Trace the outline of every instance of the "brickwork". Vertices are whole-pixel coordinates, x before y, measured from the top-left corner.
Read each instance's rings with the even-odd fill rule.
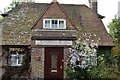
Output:
[[[44,48],[32,48],[31,59],[31,69],[32,67],[31,76],[33,78],[39,78],[37,77],[42,78],[44,78]],[[40,59],[35,59],[38,57]]]
[[[7,62],[6,57],[5,57],[8,52],[3,49],[2,48],[0,45],[0,80],[1,80],[2,76],[5,72],[5,68],[2,66],[6,66],[7,64]]]
[[[32,48],[31,59],[31,69],[32,67],[31,76],[33,78],[39,78],[37,77],[42,78],[44,78],[44,48]],[[67,64],[69,52],[69,48],[64,48],[64,59],[63,60],[64,64],[64,68],[67,67]],[[36,60],[35,57],[36,56],[40,56],[40,60]],[[64,72],[64,79],[66,77],[65,70]]]
[[[68,62],[68,58],[70,53],[69,52],[69,48],[64,48],[64,69],[66,68],[68,63],[66,62]],[[66,78],[66,76],[65,69],[64,72],[64,78]]]
[[[42,29],[43,27],[43,19],[47,18],[50,19],[66,19],[66,21],[67,25],[66,23],[67,29],[73,29],[71,30],[75,29],[72,25],[71,23],[64,12],[64,10],[62,10],[61,6],[59,4],[55,3],[51,4],[51,5],[42,17],[36,26],[38,26],[36,27]]]

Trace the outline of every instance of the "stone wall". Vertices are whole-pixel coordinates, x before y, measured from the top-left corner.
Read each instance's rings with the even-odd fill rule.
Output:
[[[0,46],[0,80],[2,79],[2,77],[6,70],[5,71],[5,66],[7,66],[7,61],[6,56],[8,52],[3,48]]]
[[[38,47],[36,48],[32,48],[31,57],[31,69],[32,67],[31,76],[33,78],[44,78],[44,48],[40,48]]]

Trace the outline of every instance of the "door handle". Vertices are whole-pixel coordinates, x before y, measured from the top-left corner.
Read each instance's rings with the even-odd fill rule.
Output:
[[[62,65],[61,64],[60,69],[62,69]]]

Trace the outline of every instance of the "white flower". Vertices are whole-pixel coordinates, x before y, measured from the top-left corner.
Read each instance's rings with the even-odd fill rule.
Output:
[[[77,40],[76,43],[79,44],[81,42]]]
[[[86,39],[86,41],[89,41],[89,39]]]
[[[96,34],[93,35],[96,37]]]
[[[91,40],[91,42],[94,42],[94,40]]]
[[[73,56],[71,60],[72,63],[75,63],[76,61],[76,57]]]
[[[78,38],[78,41],[82,40],[80,39],[82,38]]]
[[[92,43],[90,45],[92,48],[96,46],[94,45],[96,44]]]

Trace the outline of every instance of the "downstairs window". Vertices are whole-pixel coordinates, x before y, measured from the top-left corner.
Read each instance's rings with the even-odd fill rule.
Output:
[[[25,56],[24,51],[20,50],[10,50],[9,53],[9,61],[8,59],[9,63],[9,66],[22,66],[23,60],[24,54]]]

